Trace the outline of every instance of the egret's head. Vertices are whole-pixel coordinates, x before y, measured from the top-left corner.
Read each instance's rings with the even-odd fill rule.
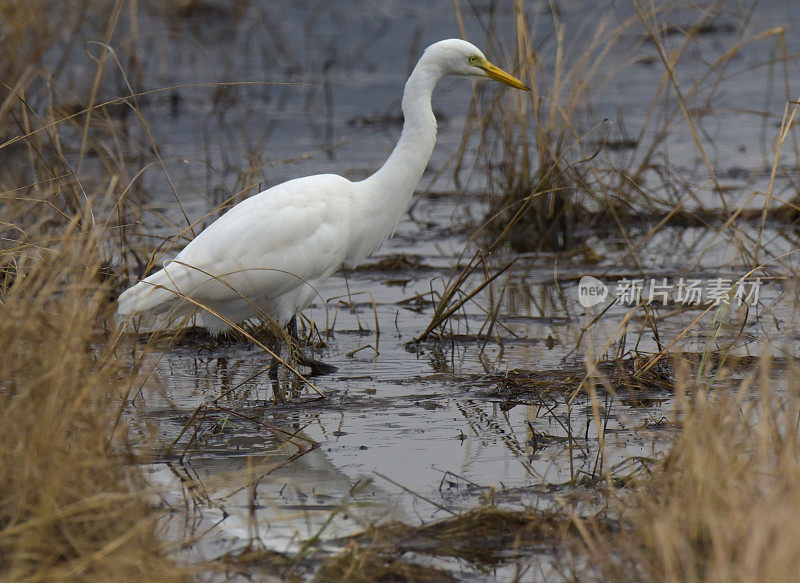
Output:
[[[445,75],[458,75],[492,79],[518,89],[531,91],[524,83],[515,77],[489,62],[481,51],[469,42],[458,39],[447,39],[433,44],[426,49],[426,56],[436,60]]]

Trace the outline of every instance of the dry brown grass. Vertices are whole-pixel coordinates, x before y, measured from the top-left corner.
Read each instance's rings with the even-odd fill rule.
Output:
[[[115,337],[107,325],[114,283],[109,260],[112,221],[107,219],[108,200],[122,191],[119,174],[110,173],[88,184],[78,181],[58,125],[74,129],[61,106],[49,100],[64,63],[44,67],[44,57],[52,48],[69,44],[90,15],[103,27],[104,8],[91,2],[69,3],[42,1],[27,3],[0,0],[0,43],[2,47],[0,123],[5,142],[0,150],[5,165],[0,180],[0,501],[0,578],[4,581],[182,581],[186,573],[168,557],[167,543],[159,538],[159,513],[151,504],[148,491],[131,450],[122,413],[137,377],[115,354]],[[62,47],[48,55],[58,56]]]
[[[590,530],[582,522],[591,568],[601,580],[690,582],[697,581],[785,581],[793,578],[800,565],[797,542],[800,531],[796,517],[800,510],[800,444],[798,440],[800,397],[797,370],[788,373],[788,388],[778,388],[768,358],[762,359],[735,392],[725,388],[714,391],[693,379],[685,365],[680,368],[675,419],[683,428],[664,461],[633,490],[618,490],[611,504],[611,513],[619,517],[620,530],[613,534]]]
[[[586,38],[586,42],[580,45],[566,38],[564,25],[560,21],[557,10],[553,10],[554,34],[548,45],[548,63],[539,53],[541,40],[535,37],[536,26],[523,2],[515,0],[513,4],[516,30],[516,44],[511,48],[500,46],[507,54],[506,59],[517,64],[515,72],[531,86],[532,94],[512,95],[497,91],[485,115],[477,114],[468,121],[462,143],[466,145],[472,132],[478,130],[480,137],[481,171],[488,173],[494,197],[481,232],[492,248],[503,242],[518,250],[554,251],[572,247],[582,238],[576,232],[581,225],[590,221],[589,211],[598,206],[617,203],[598,188],[595,175],[602,164],[592,162],[602,148],[597,145],[610,125],[602,120],[591,121],[591,102],[604,85],[610,81],[618,70],[631,63],[633,59],[616,51],[620,37],[630,29],[633,18],[613,25],[611,18],[588,19],[579,32],[571,31],[572,38]],[[620,65],[609,68],[611,58]],[[585,130],[587,119],[591,128]]]
[[[124,372],[99,324],[108,307],[107,287],[102,284],[97,238],[93,232],[80,232],[74,219],[50,241],[13,254],[13,283],[4,291],[0,305],[0,357],[3,363],[0,384],[0,577],[5,581],[156,581],[181,580],[180,571],[164,555],[164,544],[156,538],[156,512],[147,504],[145,486],[130,462],[125,425],[119,421],[126,394],[136,380]]]
[[[42,60],[49,49],[56,45],[70,40],[89,12],[90,2],[68,6],[57,0],[33,0],[29,2],[18,2],[14,0],[0,0],[0,64],[0,131],[0,136],[4,136],[15,129],[15,123],[7,117],[15,100],[9,97],[6,90],[19,94],[24,94],[40,73]]]
[[[743,210],[732,208],[730,203],[747,195],[750,184],[733,193],[716,178],[725,161],[712,158],[716,145],[703,126],[714,117],[717,100],[707,97],[730,90],[726,83],[742,72],[736,68],[742,56],[761,49],[767,56],[751,68],[763,70],[766,96],[774,75],[787,85],[786,102],[795,98],[788,93],[789,68],[795,57],[786,52],[783,26],[759,29],[751,23],[755,3],[735,6],[715,0],[697,3],[663,2],[633,2],[634,11],[627,19],[598,10],[589,13],[583,23],[566,28],[553,1],[543,39],[537,13],[518,0],[496,5],[495,10],[515,9],[516,39],[512,46],[503,41],[504,34],[491,35],[488,41],[533,89],[532,95],[497,90],[487,106],[474,105],[462,138],[462,156],[471,140],[477,140],[481,160],[472,173],[487,176],[493,198],[477,238],[489,249],[504,243],[516,251],[561,251],[582,245],[591,233],[618,231],[635,252],[641,244],[635,238],[632,226],[657,216],[665,218],[656,230],[685,214],[706,227],[715,213],[736,218]],[[621,109],[614,120],[604,119],[594,110],[606,87],[631,69],[657,66],[661,81],[635,89],[647,114],[636,117]],[[720,19],[734,30],[714,58],[702,63],[692,57],[706,35],[715,33]],[[677,136],[691,141],[702,163],[697,169],[687,169],[670,159],[668,145]],[[742,111],[742,119],[775,120],[780,111]],[[672,18],[696,18],[684,29],[670,23]],[[703,72],[688,80],[684,72],[699,67]],[[785,212],[796,217],[796,204],[787,202]],[[494,19],[490,9],[487,23]]]

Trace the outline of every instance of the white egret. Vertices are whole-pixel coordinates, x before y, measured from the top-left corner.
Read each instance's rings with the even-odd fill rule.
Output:
[[[401,137],[388,159],[378,171],[364,180],[354,182],[333,174],[307,176],[276,185],[239,203],[205,229],[163,268],[122,293],[118,300],[118,315],[124,318],[144,313],[182,316],[197,311],[197,303],[237,324],[265,313],[281,325],[294,324],[296,314],[312,302],[324,282],[343,265],[357,265],[390,237],[409,203],[434,148],[437,126],[431,103],[434,86],[446,74],[492,79],[519,89],[530,90],[518,79],[490,63],[478,48],[463,40],[447,39],[428,46],[407,81],[402,100],[404,122]],[[230,326],[205,309],[200,311],[203,326],[214,334]]]

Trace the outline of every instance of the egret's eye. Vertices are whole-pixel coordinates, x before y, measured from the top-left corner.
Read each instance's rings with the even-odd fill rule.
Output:
[[[473,55],[468,58],[468,61],[470,65],[476,65],[478,64],[480,59],[479,58],[477,55]]]

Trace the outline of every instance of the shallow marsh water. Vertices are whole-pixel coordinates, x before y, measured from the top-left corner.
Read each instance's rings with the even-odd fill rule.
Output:
[[[317,534],[320,548],[339,549],[342,537],[379,521],[427,522],[491,499],[502,505],[547,509],[599,476],[597,430],[586,394],[568,399],[585,375],[585,361],[595,359],[611,339],[614,354],[654,355],[681,333],[708,305],[686,309],[675,303],[655,308],[659,338],[655,339],[643,309],[626,321],[630,306],[615,304],[587,328],[607,304],[585,309],[578,301],[578,281],[589,274],[613,287],[620,279],[736,279],[750,270],[740,242],[755,239],[757,223],[718,233],[719,227],[662,227],[633,253],[615,228],[590,236],[577,253],[501,253],[492,259],[493,269],[514,258],[514,266],[449,319],[442,340],[412,341],[430,324],[433,296],[474,253],[469,237],[488,207],[486,174],[478,165],[453,177],[453,159],[458,150],[471,93],[466,81],[446,80],[436,94],[435,109],[441,112],[439,142],[414,204],[392,238],[363,268],[336,274],[306,314],[323,331],[321,357],[339,368],[335,374],[313,379],[324,400],[306,386],[278,404],[265,372],[270,357],[251,343],[188,334],[175,347],[162,340],[145,363],[154,371],[129,408],[132,431],[155,436],[161,447],[147,471],[173,511],[166,527],[175,538],[204,534],[192,557],[214,558],[259,543],[274,551],[294,553]],[[405,2],[364,3],[355,11],[331,3],[289,2],[274,6],[247,3],[242,11],[211,3],[182,15],[143,11],[141,29],[151,31],[137,40],[143,87],[210,81],[300,81],[308,86],[250,86],[220,90],[180,88],[141,105],[186,213],[194,221],[238,190],[248,194],[291,177],[333,170],[357,179],[379,167],[399,134],[399,100],[404,78],[422,46],[459,32],[451,3]],[[704,121],[719,175],[743,205],[748,193],[767,190],[773,143],[784,105],[784,87],[774,88],[764,63],[777,46],[764,42],[743,53]],[[797,357],[796,294],[777,266],[774,279],[765,278],[744,327],[729,326],[741,312],[712,309],[676,346],[691,353],[735,341],[735,355],[759,354],[767,338],[789,357]],[[673,432],[671,391],[656,384],[601,400],[605,435],[603,463],[622,476],[666,450]],[[636,135],[664,70],[647,60],[626,69],[598,92],[590,124],[624,115],[626,131]],[[150,169],[139,186],[148,198],[145,208],[179,225],[183,219],[163,175]],[[543,566],[531,578],[544,578],[548,556],[534,553],[485,570],[460,560],[442,563],[458,577],[511,578],[513,561]],[[716,30],[702,37],[689,61],[705,62],[724,52],[740,33],[735,16],[725,15]],[[789,1],[758,4],[748,31],[784,24],[790,45],[798,39]],[[688,130],[677,129],[668,144],[670,163],[690,173],[702,165]],[[552,379],[553,389],[510,394],[502,378],[518,370]],[[760,237],[773,257],[796,249],[796,236],[782,225],[769,223]],[[569,30],[586,30],[590,2],[562,2],[560,17]],[[483,45],[486,6],[464,15],[469,39]],[[635,26],[619,47],[621,56],[651,53]],[[512,10],[498,12],[494,35],[513,45]],[[545,39],[553,27],[546,3],[533,3],[537,29]],[[146,213],[140,231],[170,237],[174,228]],[[632,16],[628,3],[610,3],[601,13],[621,20]],[[792,190],[791,172],[776,182],[776,196]],[[678,10],[669,17],[685,27],[697,14]],[[646,215],[629,228],[645,232],[654,226]],[[715,193],[699,188],[702,204],[713,208]],[[800,74],[789,76],[789,95],[800,89]],[[464,287],[469,290],[485,279],[480,269]],[[475,336],[494,319],[491,339]],[[741,116],[755,105],[770,116]],[[477,144],[471,140],[465,157],[475,160]],[[627,343],[620,349],[622,322],[627,322]],[[764,199],[757,195],[746,204],[759,209]],[[394,270],[380,263],[405,257]],[[782,265],[797,266],[797,258],[789,256]],[[504,65],[502,53],[489,56]]]

